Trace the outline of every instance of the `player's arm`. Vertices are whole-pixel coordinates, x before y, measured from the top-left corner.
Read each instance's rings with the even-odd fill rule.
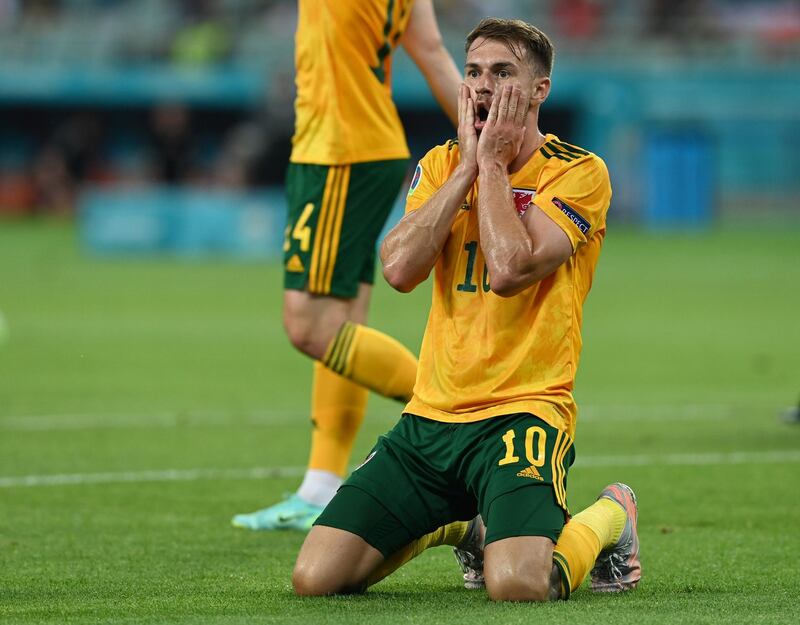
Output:
[[[444,247],[458,212],[477,177],[478,169],[476,157],[477,137],[474,125],[474,107],[466,86],[462,84],[459,88],[458,109],[459,163],[445,182],[418,208],[408,213],[386,236],[381,246],[380,253],[384,276],[389,284],[398,291],[409,292],[428,277]]]
[[[482,251],[487,263],[492,291],[503,297],[510,297],[548,276],[573,254],[572,244],[563,229],[534,204],[530,205],[523,219],[518,218],[513,199],[513,193],[506,173],[502,172],[488,176],[482,169],[479,196],[480,213],[479,223]]]
[[[392,287],[401,292],[408,292],[427,279],[439,256],[450,233],[451,227],[466,196],[475,179],[466,169],[459,165],[438,191],[419,208],[405,215],[387,235],[381,245],[380,254],[385,279]]]
[[[478,217],[481,248],[489,270],[491,290],[501,296],[508,298],[547,276],[570,257],[573,251],[572,244],[565,232],[542,211],[532,204],[523,219],[518,218],[514,203],[513,193],[508,174],[508,165],[516,158],[524,136],[525,103],[527,98],[518,88],[504,87],[501,97],[494,100],[478,148],[478,160],[480,175],[480,185],[478,199],[479,210]]]
[[[457,103],[459,88],[462,78],[452,57],[444,46],[431,0],[416,0],[401,42],[406,51],[420,70],[437,101],[454,125],[458,125]]]

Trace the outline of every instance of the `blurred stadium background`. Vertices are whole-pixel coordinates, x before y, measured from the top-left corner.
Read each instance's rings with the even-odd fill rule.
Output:
[[[309,361],[292,350],[282,332],[280,247],[284,223],[282,186],[292,128],[294,1],[286,0],[0,0],[0,621],[12,623],[278,623],[463,623],[530,622],[529,606],[492,606],[482,593],[465,593],[446,550],[424,556],[361,599],[305,602],[289,592],[288,575],[302,535],[234,532],[229,516],[268,504],[297,486],[308,445]],[[605,247],[584,320],[585,347],[578,379],[578,460],[570,475],[570,506],[580,510],[608,481],[626,480],[639,492],[645,581],[632,596],[607,598],[579,592],[569,604],[538,607],[537,623],[796,623],[799,535],[800,428],[777,418],[800,394],[800,2],[793,0],[434,0],[447,45],[460,63],[465,33],[485,14],[525,18],[551,34],[557,47],[553,94],[543,110],[542,128],[601,155],[609,165],[614,192]],[[454,134],[403,52],[395,63],[394,89],[415,158]],[[377,280],[371,321],[415,350],[424,327],[429,285],[402,297]],[[398,417],[396,403],[373,397],[352,458],[357,460]]]
[[[287,0],[0,0],[0,213],[15,215],[50,213],[86,215],[86,242],[108,252],[121,248],[145,251],[161,247],[257,253],[278,243],[267,231],[281,231],[251,209],[257,206],[281,216],[280,195],[292,126],[294,2]],[[800,181],[800,4],[789,0],[444,0],[436,3],[447,44],[460,63],[464,35],[483,15],[521,16],[541,26],[557,43],[557,60],[553,93],[545,108],[543,127],[604,156],[612,173],[615,191],[611,220],[654,227],[706,227],[715,223],[797,219]],[[408,59],[401,52],[392,82],[415,156],[453,134]],[[177,205],[197,209],[192,224],[164,226],[162,212]],[[249,207],[239,239],[229,231],[227,241],[218,226]]]

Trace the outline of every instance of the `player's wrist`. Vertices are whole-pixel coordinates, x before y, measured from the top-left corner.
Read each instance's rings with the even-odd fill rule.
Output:
[[[500,160],[493,156],[489,156],[487,157],[479,158],[477,163],[479,174],[486,175],[498,174],[507,175],[508,169],[508,164]]]
[[[477,178],[479,171],[478,165],[476,161],[462,161],[457,166],[453,174],[460,177],[463,177],[472,182]]]

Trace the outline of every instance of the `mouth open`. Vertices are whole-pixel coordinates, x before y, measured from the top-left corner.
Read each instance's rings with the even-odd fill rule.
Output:
[[[485,125],[486,121],[488,117],[491,102],[476,102],[475,121],[474,125],[476,130],[480,131]]]

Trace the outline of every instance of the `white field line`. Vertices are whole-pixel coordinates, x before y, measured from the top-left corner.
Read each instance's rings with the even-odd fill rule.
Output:
[[[310,417],[306,414],[272,411],[242,415],[220,413],[175,414],[177,413],[111,415],[81,414],[10,416],[0,417],[0,431],[36,432],[41,431],[160,428],[197,428],[243,426],[306,425]],[[745,408],[722,404],[654,404],[650,405],[585,405],[580,408],[578,422],[595,422],[660,420],[665,419],[672,421],[711,421],[727,419],[743,413]],[[400,417],[399,404],[397,413],[375,413],[370,418],[391,424]]]
[[[744,451],[671,454],[653,455],[642,454],[636,455],[596,456],[577,457],[575,466],[579,468],[587,468],[613,466],[623,467],[646,466],[685,466],[720,465],[765,464],[800,463],[800,449],[790,450],[775,450],[754,452]]]
[[[294,466],[292,467],[257,467],[242,469],[175,469],[74,474],[31,475],[12,477],[0,477],[0,488],[96,484],[193,481],[210,480],[235,480],[281,478],[302,476],[306,467]]]
[[[282,467],[255,467],[247,469],[179,469],[73,474],[32,475],[0,477],[0,488],[121,483],[169,482],[212,480],[235,480],[298,477],[304,473],[306,467],[296,466]],[[699,453],[651,455],[584,456],[577,459],[575,466],[579,468],[605,467],[733,465],[800,463],[800,450],[777,450],[758,452]]]
[[[307,422],[309,417],[285,412],[264,412],[240,416],[229,414],[184,414],[170,413],[114,415],[78,414],[17,416],[0,417],[0,430],[33,432],[37,431],[126,429],[165,428],[226,427],[238,425],[255,426],[263,426]]]

